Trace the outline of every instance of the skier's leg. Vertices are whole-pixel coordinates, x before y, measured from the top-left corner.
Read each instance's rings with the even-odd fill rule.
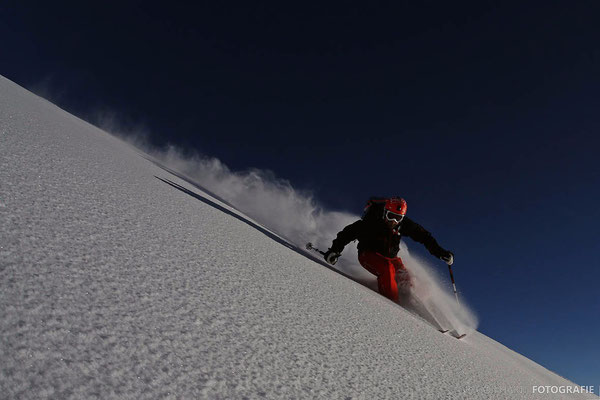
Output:
[[[395,257],[397,258],[391,259],[391,261],[395,268],[396,274],[395,276],[398,287],[398,303],[405,307],[409,305],[412,293],[413,283],[411,275],[408,271],[399,257]]]
[[[396,272],[396,268],[391,259],[374,252],[364,252],[359,255],[359,261],[362,266],[370,272],[377,276],[379,292],[383,295],[395,302],[398,302],[398,289],[395,278]]]
[[[395,265],[396,273],[396,277],[398,286],[398,290],[402,293],[409,293],[414,286],[412,276],[404,265],[400,257],[395,258],[390,260]]]

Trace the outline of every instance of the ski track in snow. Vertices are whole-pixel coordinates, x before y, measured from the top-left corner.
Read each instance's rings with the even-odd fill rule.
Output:
[[[532,394],[532,385],[574,385],[557,375],[477,332],[460,341],[441,333],[383,297],[292,250],[239,219],[156,178],[167,179],[228,210],[232,208],[155,165],[126,144],[0,77],[0,380],[1,398],[56,398],[150,399],[161,398],[306,398],[502,399],[567,398]]]

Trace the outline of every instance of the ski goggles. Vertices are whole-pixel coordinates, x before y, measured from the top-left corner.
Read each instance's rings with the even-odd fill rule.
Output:
[[[402,222],[404,215],[399,214],[391,212],[392,211],[386,211],[385,214],[385,219],[389,221],[392,221],[398,223]]]

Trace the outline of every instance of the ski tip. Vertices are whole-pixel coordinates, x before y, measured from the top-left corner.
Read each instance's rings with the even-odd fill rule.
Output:
[[[461,339],[465,337],[466,335],[466,333],[460,334],[454,329],[452,330],[450,330],[449,333],[450,335],[457,339]]]
[[[465,337],[467,335],[465,334],[459,334],[459,333],[455,331],[451,331],[447,329],[438,329],[438,331],[444,334],[448,333],[449,331],[449,335],[457,339],[461,339]]]

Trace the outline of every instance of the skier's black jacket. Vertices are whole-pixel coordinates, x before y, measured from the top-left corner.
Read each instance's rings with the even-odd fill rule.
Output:
[[[359,254],[365,251],[376,252],[386,257],[392,258],[397,257],[401,236],[405,235],[418,242],[423,244],[431,254],[438,258],[447,253],[437,242],[430,233],[417,223],[405,217],[401,223],[398,233],[394,233],[389,225],[383,219],[361,219],[345,227],[342,231],[338,233],[336,239],[334,239],[330,250],[337,253],[341,253],[346,245],[352,241],[358,239],[358,250]]]

